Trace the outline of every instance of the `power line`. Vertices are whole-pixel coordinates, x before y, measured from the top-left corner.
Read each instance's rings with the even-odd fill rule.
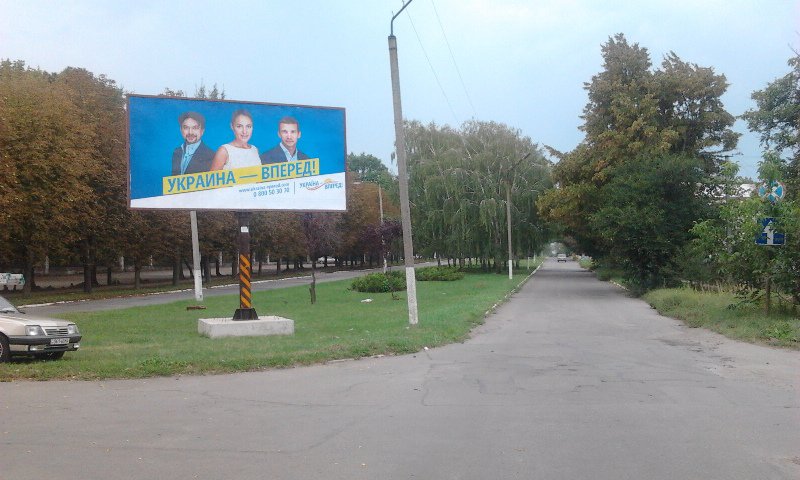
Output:
[[[432,72],[437,84],[439,87],[454,118],[456,125],[460,125],[460,122],[446,93],[442,85],[422,42],[409,12],[407,12],[408,17],[419,43],[425,57]]]
[[[450,54],[451,59],[458,75],[460,82],[471,108],[474,117],[477,117],[476,109],[475,108],[465,84],[451,47],[447,36],[435,5],[434,0],[431,0],[431,3],[444,38]]]

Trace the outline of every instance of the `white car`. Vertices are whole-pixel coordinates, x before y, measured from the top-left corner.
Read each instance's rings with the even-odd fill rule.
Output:
[[[567,255],[562,253],[557,255],[557,262],[567,262],[568,260]]]
[[[68,351],[74,351],[80,348],[81,335],[75,323],[58,319],[28,315],[21,312],[4,298],[0,296],[0,362],[6,362],[13,356],[31,356],[43,359],[59,359]]]

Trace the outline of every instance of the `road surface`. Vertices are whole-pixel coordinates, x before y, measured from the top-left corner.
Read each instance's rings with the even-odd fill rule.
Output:
[[[551,259],[529,282],[481,326],[469,341],[405,356],[364,359],[310,367],[229,375],[93,382],[0,382],[0,452],[0,479],[77,478],[150,479],[476,479],[707,480],[800,479],[800,359],[798,353],[738,343],[662,316],[611,284],[600,282],[572,262],[558,263]]]

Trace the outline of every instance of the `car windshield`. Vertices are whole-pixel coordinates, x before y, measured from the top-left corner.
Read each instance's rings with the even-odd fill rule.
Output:
[[[0,312],[7,313],[18,313],[18,311],[14,305],[12,304],[7,300],[1,296],[0,297]]]

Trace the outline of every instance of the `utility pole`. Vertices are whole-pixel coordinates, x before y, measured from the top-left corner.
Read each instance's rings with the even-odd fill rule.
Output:
[[[506,202],[507,224],[508,248],[508,271],[509,279],[513,279],[513,257],[512,238],[511,215],[511,191],[513,186],[512,175],[519,164],[531,155],[531,152],[528,152],[515,163],[508,171],[506,179]]]
[[[387,270],[387,264],[385,247],[385,243],[383,235],[384,216],[382,196],[382,191],[381,184],[378,182],[379,205],[380,213],[380,223],[381,245],[381,249],[383,265],[383,273],[386,274]]]
[[[199,244],[198,233],[197,215],[195,210],[191,210],[190,213],[191,234],[192,240],[193,262],[193,272],[195,296],[196,301],[200,302],[203,301],[202,282],[202,276],[200,262]]]
[[[400,88],[396,38],[393,33],[393,23],[396,17],[410,4],[412,0],[408,0],[398,12],[392,18],[390,26],[390,34],[388,38],[393,98],[395,132],[396,136],[396,148],[398,167],[400,201],[402,222],[405,267],[409,316],[409,324],[414,325],[418,324],[418,316],[414,259],[408,188],[408,178],[405,154],[405,145]]]

